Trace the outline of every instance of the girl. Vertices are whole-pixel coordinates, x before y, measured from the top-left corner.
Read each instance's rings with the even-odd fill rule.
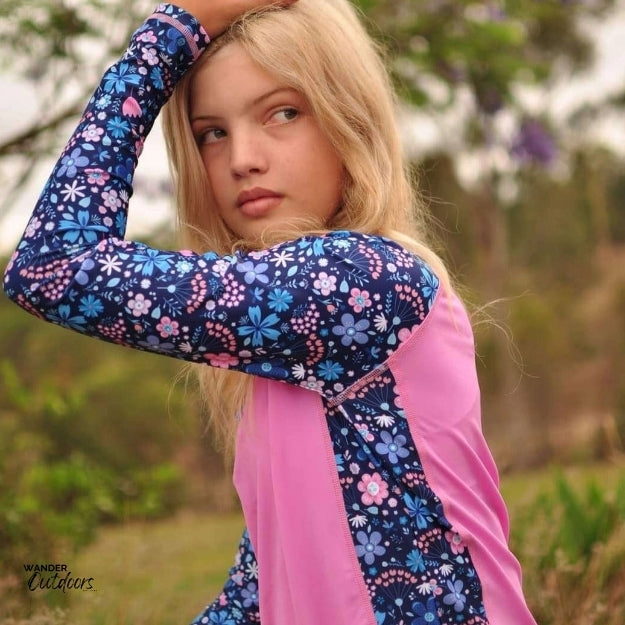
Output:
[[[401,154],[390,84],[379,57],[347,0],[288,0],[269,7],[269,0],[179,0],[176,6],[163,4],[136,32],[124,57],[107,71],[54,170],[5,274],[7,295],[34,315],[98,338],[202,364],[200,375],[216,428],[227,441],[236,438],[234,478],[248,526],[223,592],[194,622],[234,625],[261,622],[265,625],[533,624],[522,593],[519,565],[507,546],[508,522],[493,461],[482,435],[472,333],[466,314],[439,259],[428,249]],[[171,96],[164,120],[185,243],[192,251],[161,251],[123,238],[134,168],[144,140],[158,112]]]

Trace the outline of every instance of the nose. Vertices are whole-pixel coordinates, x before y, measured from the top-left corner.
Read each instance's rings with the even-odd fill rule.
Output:
[[[230,138],[230,166],[232,174],[235,178],[242,178],[254,174],[264,173],[268,167],[268,157],[266,148],[259,133],[249,128],[242,128],[235,131],[231,131]]]

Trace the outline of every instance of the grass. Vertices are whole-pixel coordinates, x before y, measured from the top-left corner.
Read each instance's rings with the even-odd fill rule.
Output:
[[[3,625],[155,625],[187,624],[218,594],[232,561],[243,525],[241,516],[200,516],[187,513],[164,521],[107,527],[101,530],[97,541],[76,556],[68,555],[66,561],[76,576],[92,577],[96,591],[72,592],[60,611],[49,607],[50,601],[61,594],[57,591],[49,591],[47,605],[43,592],[34,593],[35,615],[27,620],[4,620]],[[561,511],[565,509],[566,500],[559,500],[558,481],[563,474],[579,501],[585,503],[590,483],[601,484],[603,506],[615,503],[619,481],[625,474],[625,465],[621,463],[569,468],[563,471],[551,469],[506,477],[502,483],[502,491],[509,507],[512,524],[512,547],[522,562],[527,597],[540,625],[622,625],[625,621],[625,523],[617,524],[609,536],[595,545],[589,556],[573,561],[559,548],[553,549],[562,536]],[[545,555],[548,543],[552,554]]]
[[[171,519],[157,522],[137,523],[101,528],[96,542],[75,556],[69,555],[62,559],[75,577],[93,577],[94,591],[68,591],[64,598],[59,591],[37,591],[31,595],[35,618],[23,619],[16,617],[2,621],[3,625],[131,625],[158,625],[187,624],[218,594],[224,583],[243,529],[243,520],[239,515],[219,516],[200,516],[186,513]],[[63,607],[50,608],[49,604],[60,599],[65,599]]]

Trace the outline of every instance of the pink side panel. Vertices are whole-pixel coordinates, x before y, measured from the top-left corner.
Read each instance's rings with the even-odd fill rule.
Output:
[[[244,416],[238,433],[234,479],[259,565],[259,583],[262,625],[375,625],[375,618],[358,562],[348,526],[330,439],[320,398],[315,393],[280,383],[256,378],[254,390],[255,397],[252,411]]]
[[[390,359],[389,365],[397,380],[410,428],[430,486],[442,501],[445,515],[466,544],[482,584],[485,607],[491,625],[536,625],[527,607],[522,591],[520,566],[508,547],[508,518],[506,509],[498,488],[498,474],[489,449],[482,434],[479,389],[475,367],[475,355],[472,331],[463,307],[455,296],[451,301],[441,289],[434,306],[424,323]]]

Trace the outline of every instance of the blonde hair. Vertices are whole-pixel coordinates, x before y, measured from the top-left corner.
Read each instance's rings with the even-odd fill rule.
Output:
[[[448,273],[440,258],[433,252],[426,236],[425,211],[414,192],[410,171],[404,158],[396,120],[396,97],[380,51],[365,29],[349,0],[300,0],[287,9],[266,8],[243,16],[214,42],[176,88],[164,112],[164,131],[176,189],[181,243],[197,252],[213,251],[222,254],[232,253],[236,249],[255,247],[253,242],[242,242],[226,227],[211,203],[212,194],[189,120],[191,86],[194,74],[222,47],[232,42],[240,44],[257,64],[282,82],[305,96],[315,117],[342,160],[346,176],[342,206],[324,230],[348,230],[381,235],[394,239],[427,261],[445,286],[450,286]],[[230,449],[236,424],[234,416],[241,411],[249,395],[252,378],[245,374],[201,365],[198,374],[201,391],[209,407],[209,420],[219,441]],[[261,242],[263,246],[313,232],[315,226],[291,224],[289,232],[272,233]]]

